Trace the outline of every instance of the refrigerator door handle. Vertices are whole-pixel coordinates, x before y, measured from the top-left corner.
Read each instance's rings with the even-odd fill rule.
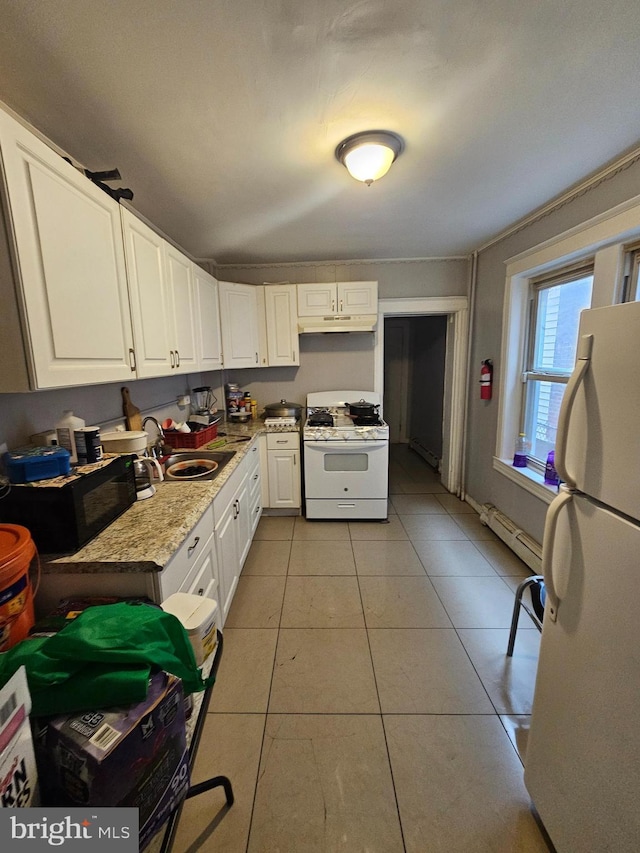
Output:
[[[545,613],[552,621],[556,621],[560,600],[554,583],[553,570],[553,558],[558,518],[562,510],[573,498],[572,492],[562,491],[550,504],[546,515],[542,553],[542,568],[548,604]]]
[[[575,367],[567,384],[563,397],[558,420],[555,449],[555,466],[560,479],[570,488],[575,488],[576,482],[567,471],[565,462],[567,441],[572,408],[579,388],[583,381],[590,364],[593,341],[593,335],[589,334],[581,337],[578,343],[578,349]]]

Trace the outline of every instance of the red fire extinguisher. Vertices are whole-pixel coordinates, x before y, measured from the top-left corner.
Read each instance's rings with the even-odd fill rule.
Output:
[[[491,359],[482,360],[481,368],[480,385],[480,398],[483,400],[490,400],[492,396],[493,368],[493,363]]]

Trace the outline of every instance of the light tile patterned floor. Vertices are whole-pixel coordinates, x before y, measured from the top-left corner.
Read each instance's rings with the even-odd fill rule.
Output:
[[[545,853],[548,849],[530,810],[519,754],[525,750],[540,636],[525,615],[521,620],[513,659],[505,656],[515,586],[532,572],[480,522],[470,506],[447,494],[430,468],[404,446],[391,447],[389,524],[308,522],[304,519],[264,518],[260,523],[225,628],[225,649],[199,751],[193,781],[219,773],[231,777],[237,802],[228,810],[219,789],[186,802],[174,850],[178,853],[360,853],[508,853]]]

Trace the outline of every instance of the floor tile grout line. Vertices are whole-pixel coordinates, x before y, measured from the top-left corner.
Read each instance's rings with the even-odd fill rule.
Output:
[[[282,612],[284,608],[284,597],[286,593],[286,587],[293,543],[293,532],[290,540],[289,553],[287,564],[287,571],[285,577],[285,583],[277,629],[277,633],[271,674],[267,696],[266,707],[264,714],[264,721],[261,744],[258,758],[256,775],[248,827],[245,853],[249,853],[251,835],[260,779],[262,761],[266,740],[266,732],[269,714],[269,708],[276,665],[278,657],[278,649],[280,637],[280,627],[282,619]]]

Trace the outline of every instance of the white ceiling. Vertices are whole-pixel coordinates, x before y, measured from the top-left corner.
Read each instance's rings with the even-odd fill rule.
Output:
[[[134,206],[194,256],[227,263],[446,256],[465,254],[518,219],[640,142],[640,3],[636,0],[430,0],[0,0],[0,98],[91,170],[119,167],[123,185],[135,191]],[[403,135],[407,147],[388,175],[370,188],[353,180],[333,156],[341,139],[363,129],[388,129]]]

